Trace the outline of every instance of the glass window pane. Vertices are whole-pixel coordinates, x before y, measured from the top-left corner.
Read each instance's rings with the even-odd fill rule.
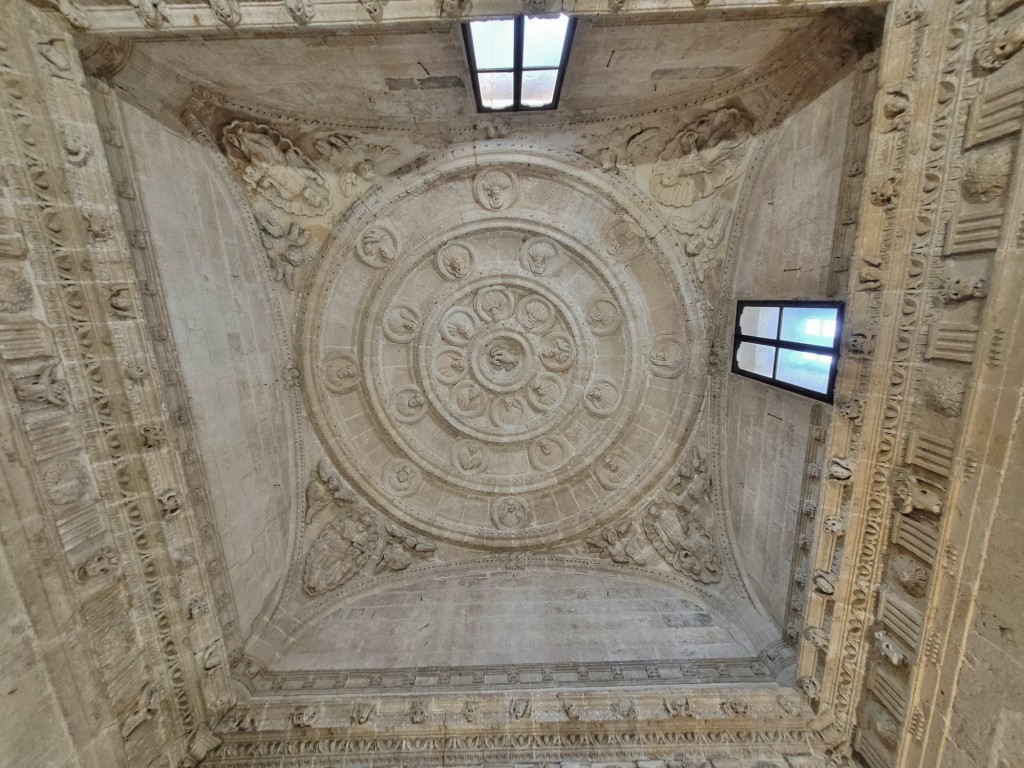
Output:
[[[831,365],[833,359],[831,355],[780,349],[778,367],[776,376],[777,380],[802,387],[820,393],[827,393],[828,384]]]
[[[743,309],[740,319],[740,330],[743,335],[754,336],[775,340],[778,328],[779,307],[748,306]]]
[[[568,17],[563,14],[555,18],[525,18],[524,34],[523,67],[558,67],[560,63],[569,21]]]
[[[482,105],[487,108],[496,109],[504,109],[512,106],[514,97],[514,75],[510,73],[479,73],[478,78]]]
[[[549,105],[553,101],[558,72],[557,68],[550,70],[523,71],[521,99],[521,105],[529,107],[537,107]]]
[[[781,338],[788,341],[832,347],[837,331],[837,308],[796,308],[788,307],[783,310]]]
[[[770,378],[773,374],[775,347],[746,342],[742,342],[737,349],[737,364],[740,369]]]
[[[476,21],[470,23],[470,30],[474,56],[478,70],[495,69],[511,69],[514,64],[513,54],[514,46],[514,21],[510,19],[502,20]]]

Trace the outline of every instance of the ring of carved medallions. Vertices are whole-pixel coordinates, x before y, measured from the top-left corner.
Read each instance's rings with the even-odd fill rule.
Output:
[[[478,154],[434,169],[425,164],[420,180],[403,180],[412,194],[387,181],[367,205],[341,223],[325,253],[302,313],[307,388],[314,423],[339,469],[386,514],[439,538],[477,546],[531,546],[576,536],[631,510],[679,455],[703,396],[706,344],[689,277],[650,213],[618,197],[618,188],[577,168],[565,167],[566,175],[519,165],[481,166]],[[482,198],[477,180],[491,172],[505,186]],[[608,242],[609,233],[625,232],[630,243]]]

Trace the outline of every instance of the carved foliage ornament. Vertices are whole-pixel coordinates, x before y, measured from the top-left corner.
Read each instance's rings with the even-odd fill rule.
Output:
[[[291,141],[269,127],[245,121],[235,121],[223,130],[222,140],[225,151],[244,183],[271,204],[289,213],[306,216],[320,215],[330,207],[330,193],[322,174]]]

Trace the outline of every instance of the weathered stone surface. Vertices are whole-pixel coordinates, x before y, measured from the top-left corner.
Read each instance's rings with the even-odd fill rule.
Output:
[[[140,3],[0,0],[0,541],[0,580],[9,632],[0,643],[7,692],[0,745],[15,763],[78,766],[449,765],[674,766],[704,761],[716,768],[1014,765],[1021,749],[1018,556],[1020,329],[1022,3],[1011,0],[876,3],[760,0],[583,2],[560,109],[545,114],[476,115],[458,19],[559,10],[538,2],[478,6],[445,0]],[[846,322],[834,409],[730,373],[736,299],[843,299]]]

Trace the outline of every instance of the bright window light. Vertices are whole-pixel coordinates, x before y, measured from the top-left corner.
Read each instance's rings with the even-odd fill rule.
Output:
[[[522,16],[512,19],[473,21],[463,26],[476,98],[479,111],[511,111],[556,108],[576,22],[563,13],[556,17],[536,17]]]
[[[734,336],[733,372],[826,402],[831,402],[839,355],[838,331],[842,321],[842,305],[836,302],[787,301],[740,301],[737,306],[736,326]]]

